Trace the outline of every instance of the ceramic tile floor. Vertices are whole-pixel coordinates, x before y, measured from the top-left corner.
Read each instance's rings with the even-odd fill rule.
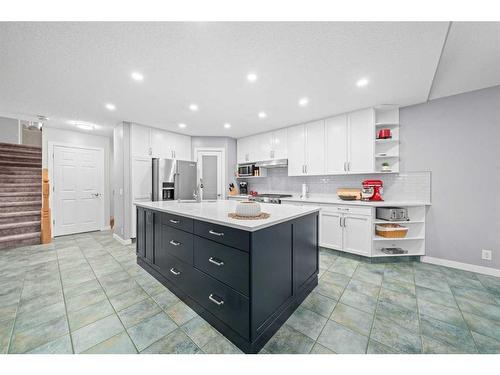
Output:
[[[110,232],[98,232],[58,238],[51,244],[0,251],[0,353],[236,353],[240,351],[157,281],[136,265],[134,245],[123,246],[113,239]],[[322,249],[320,255],[321,267],[319,285],[268,343],[261,353],[500,353],[500,278],[491,277],[417,262],[374,264]]]

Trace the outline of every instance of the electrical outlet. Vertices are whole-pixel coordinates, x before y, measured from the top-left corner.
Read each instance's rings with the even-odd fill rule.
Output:
[[[493,251],[489,250],[482,249],[482,259],[485,260],[491,261],[492,259],[492,252]]]

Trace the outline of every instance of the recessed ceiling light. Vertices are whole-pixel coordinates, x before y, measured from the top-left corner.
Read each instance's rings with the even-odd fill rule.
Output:
[[[228,129],[231,128],[231,124],[229,123],[225,123],[224,126],[224,128]]]
[[[358,87],[362,87],[366,86],[369,82],[370,81],[366,78],[363,78],[359,79],[356,83],[356,84]]]
[[[92,130],[95,128],[91,125],[87,124],[78,124],[77,127],[83,130]]]
[[[266,118],[267,116],[268,115],[264,112],[262,111],[258,113],[258,117],[262,119],[262,118]]]
[[[136,81],[143,81],[144,77],[143,74],[142,74],[138,72],[132,72],[131,75],[132,79]]]
[[[178,127],[182,129],[186,128],[187,125],[184,123],[180,123],[179,122]]]
[[[194,104],[190,104],[189,107],[189,109],[194,112],[197,111],[198,111],[199,108],[198,105],[193,103]]]
[[[108,110],[112,111],[116,110],[116,106],[115,105],[111,103],[107,103],[105,106]]]
[[[247,76],[247,80],[250,82],[255,82],[257,79],[258,78],[256,74],[254,73],[248,73]]]
[[[309,101],[310,100],[306,97],[304,97],[299,100],[298,104],[303,107],[308,105]]]

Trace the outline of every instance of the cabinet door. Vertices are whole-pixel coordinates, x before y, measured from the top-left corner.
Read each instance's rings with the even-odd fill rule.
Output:
[[[281,129],[273,132],[272,137],[272,153],[273,159],[287,159],[287,128]]]
[[[355,215],[346,213],[345,218],[343,242],[343,250],[348,252],[370,256],[371,252],[371,234],[372,230],[371,225],[371,216]]]
[[[374,112],[372,108],[371,108],[349,113],[349,133],[348,137],[349,141],[349,166],[348,170],[352,173],[367,173],[374,172],[374,147],[375,137]]]
[[[325,174],[325,132],[324,121],[319,121],[311,123],[305,125],[306,133],[306,175],[320,175]]]
[[[306,139],[305,134],[305,129],[304,125],[299,125],[288,128],[287,144],[288,156],[288,176],[299,176],[305,174],[305,143]]]
[[[251,161],[263,161],[272,159],[272,134],[270,131],[269,133],[265,133],[252,136],[252,142],[254,146],[253,149],[253,156]]]
[[[145,258],[146,254],[146,248],[145,241],[146,233],[145,210],[141,208],[137,208],[134,212],[136,212],[137,218],[137,229],[136,248],[136,252],[139,257]],[[134,225],[135,227],[135,220]]]
[[[191,153],[191,137],[185,135],[172,133],[174,157],[177,159],[190,161],[192,160]]]
[[[250,141],[250,137],[245,137],[243,138],[239,138],[237,141],[237,160],[238,164],[242,164],[246,163],[250,161],[249,149]]]
[[[348,140],[347,131],[348,127],[347,122],[347,115],[340,115],[326,120],[325,123],[326,149],[326,173],[331,174],[337,174],[346,173],[347,151],[347,146]]]
[[[130,143],[131,141],[131,155],[134,156],[143,156],[141,157],[151,156],[151,135],[150,128],[138,125],[131,125]]]
[[[330,211],[322,209],[320,213],[320,246],[331,248],[338,250],[342,250],[342,246],[343,228],[341,225],[341,220],[342,214],[334,211]]]
[[[158,129],[151,129],[151,139],[152,157],[159,158],[172,158],[172,140],[169,136],[171,133]]]
[[[145,255],[146,259],[152,263],[154,262],[154,212],[146,209],[145,216]]]

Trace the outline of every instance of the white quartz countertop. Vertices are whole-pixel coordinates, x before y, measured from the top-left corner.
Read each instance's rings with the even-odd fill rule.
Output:
[[[260,203],[262,212],[270,213],[269,219],[253,220],[240,220],[229,218],[228,213],[235,212],[235,208],[238,202],[229,200],[218,200],[216,201],[198,203],[194,202],[160,201],[150,202],[134,202],[135,205],[141,207],[204,221],[248,231],[256,231],[268,227],[319,211],[321,207],[309,206],[298,206],[271,204]]]
[[[389,200],[383,201],[362,201],[358,200],[352,201],[346,201],[338,199],[335,195],[331,197],[311,197],[303,199],[299,197],[281,198],[282,202],[298,202],[314,204],[330,204],[351,205],[358,206],[381,207],[406,206],[421,206],[430,205],[430,202],[416,201],[394,201]]]

